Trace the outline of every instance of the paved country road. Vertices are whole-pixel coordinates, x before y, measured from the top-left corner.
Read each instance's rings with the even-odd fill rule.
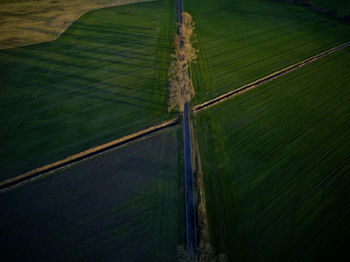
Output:
[[[190,128],[189,107],[189,102],[186,102],[184,108],[183,125],[184,147],[184,157],[185,179],[185,190],[186,212],[186,220],[187,242],[187,249],[190,254],[195,254],[196,246],[196,233],[195,200],[194,193],[193,170],[192,157],[191,134]]]
[[[183,123],[184,150],[184,162],[185,184],[185,194],[186,216],[186,226],[187,246],[187,250],[189,255],[195,255],[196,251],[196,216],[194,191],[193,174],[192,151],[191,138],[189,106],[189,102],[187,101],[184,106]],[[183,9],[182,4],[182,0],[179,0],[178,3],[179,7],[178,8],[179,33],[183,20],[182,15]],[[181,41],[181,48],[183,47],[183,43]],[[183,72],[184,75],[188,72]]]

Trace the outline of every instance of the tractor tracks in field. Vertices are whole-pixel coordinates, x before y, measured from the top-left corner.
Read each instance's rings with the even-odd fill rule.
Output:
[[[47,165],[34,169],[16,177],[7,179],[0,182],[0,192],[8,190],[17,186],[38,178],[47,174],[69,166],[98,155],[120,147],[140,140],[144,138],[154,134],[160,131],[176,125],[179,123],[178,118],[174,118],[169,120],[134,133],[114,140],[104,144],[94,147],[73,155],[67,157],[63,159]]]
[[[178,124],[180,119],[175,118],[139,131],[135,133],[122,137],[101,145],[97,146],[76,154],[69,156],[64,159],[58,161],[32,170],[18,176],[4,180],[0,182],[0,191],[7,190],[57,170],[64,168],[100,154],[127,144],[135,142],[159,131]],[[283,69],[268,75],[262,78],[212,99],[201,104],[195,105],[192,110],[195,114],[203,110],[205,110],[254,88],[256,88],[262,85],[300,68],[323,57],[350,46],[350,41],[328,50]]]
[[[212,107],[216,105],[252,89],[256,88],[264,84],[272,81],[294,71],[308,64],[318,60],[335,52],[350,46],[350,40],[340,45],[327,50],[321,53],[306,59],[293,65],[287,67],[281,70],[277,71],[255,81],[233,90],[226,93],[203,103],[194,106],[193,111],[195,114],[201,111]]]

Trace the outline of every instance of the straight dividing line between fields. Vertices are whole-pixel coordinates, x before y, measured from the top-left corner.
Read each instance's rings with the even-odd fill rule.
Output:
[[[159,131],[170,127],[178,124],[178,118],[174,118],[160,124],[144,129],[132,134],[122,137],[101,145],[88,149],[84,151],[67,157],[63,159],[53,163],[34,169],[23,174],[0,182],[0,192],[4,190],[9,189],[19,184],[21,184],[37,177],[57,170],[79,162],[89,158],[108,151],[119,147],[126,144],[140,140],[140,139]]]
[[[195,114],[203,110],[210,108],[231,98],[235,96],[260,86],[271,81],[276,79],[284,75],[294,71],[308,64],[328,55],[344,48],[350,46],[350,40],[340,45],[327,50],[321,53],[306,59],[302,61],[283,69],[268,75],[255,81],[241,87],[237,89],[235,89],[215,98],[198,105],[194,106],[193,111]]]
[[[0,182],[0,190],[8,188],[24,182],[40,175],[42,175],[81,161],[88,158],[115,148],[130,142],[133,142],[145,136],[174,125],[178,124],[178,119],[175,118],[162,123],[123,137],[93,148],[89,149],[48,165],[38,168],[32,170],[16,177],[9,179]],[[253,89],[293,71],[321,58],[344,48],[350,46],[350,40],[342,45],[332,48],[310,58],[304,60],[298,63],[271,74],[239,88],[228,92],[218,97],[198,105],[194,106],[193,112],[196,113],[209,108],[247,91]]]
[[[24,47],[49,42],[56,41],[62,35],[79,19],[84,15],[92,11],[109,8],[114,7],[124,6],[127,5],[145,3],[158,1],[156,0],[137,0],[134,2],[127,2],[127,1],[120,3],[115,3],[111,5],[109,5],[83,10],[80,11],[70,23],[53,37],[49,40],[40,41],[31,43],[23,44],[18,45],[4,48],[0,46],[0,50],[4,50],[13,49],[21,47]],[[54,20],[62,22],[66,22],[67,21],[54,19]]]

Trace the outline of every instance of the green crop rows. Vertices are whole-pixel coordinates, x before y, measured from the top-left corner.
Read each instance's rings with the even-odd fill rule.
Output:
[[[192,67],[192,73],[196,94],[195,102],[200,103],[243,85],[326,50],[337,45],[350,40],[350,27],[331,20],[309,9],[299,6],[267,0],[219,0],[185,0],[186,7],[193,16],[196,23],[197,46],[200,52],[198,64]]]
[[[209,226],[212,242],[218,250],[227,253],[231,261],[292,261],[302,259],[306,261],[335,261],[345,255],[350,238],[350,198],[349,194],[350,150],[350,91],[349,87],[350,77],[350,47],[302,68],[294,72],[201,113],[196,118],[196,125],[200,148],[209,217]]]
[[[216,252],[226,253],[229,261],[300,261],[340,260],[346,253],[350,239],[349,157],[350,153],[350,51],[349,47],[280,78],[200,113],[194,117],[195,132],[198,138],[207,205],[210,240]],[[167,111],[168,96],[167,81],[169,60],[172,52],[177,18],[177,1],[160,0],[153,2],[109,8],[89,12],[79,19],[57,41],[0,51],[0,121],[1,125],[0,180],[13,177],[30,170],[175,117]],[[163,261],[176,261],[176,245],[184,243],[184,201],[182,197],[182,146],[181,130],[172,128],[155,136],[107,153],[0,194],[1,234],[1,259],[19,261],[29,257],[39,261],[56,260]],[[339,20],[330,18],[306,7],[270,0],[184,0],[185,10],[192,14],[196,25],[196,46],[199,51],[198,63],[190,68],[196,93],[193,104],[198,104],[350,40],[350,26]],[[344,5],[344,1],[309,0],[317,5],[327,4],[327,10]]]
[[[56,41],[26,47],[0,51],[0,76],[1,82],[0,91],[1,101],[0,120],[1,124],[0,175],[1,180],[17,175],[29,170],[61,159],[67,156],[101,144],[153,125],[171,117],[167,111],[167,77],[168,61],[172,48],[172,39],[176,29],[176,12],[175,3],[165,0],[157,2],[109,8],[90,12],[81,18]]]
[[[1,259],[5,261],[92,261],[176,261],[177,245],[183,241],[183,202],[182,198],[179,159],[181,152],[177,147],[182,145],[181,130],[173,128],[167,131],[142,141],[100,156],[7,192],[0,193],[1,234],[0,238],[1,250]]]

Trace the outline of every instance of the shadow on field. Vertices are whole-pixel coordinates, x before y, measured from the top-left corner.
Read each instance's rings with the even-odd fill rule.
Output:
[[[74,28],[65,33],[63,39],[50,43],[40,44],[40,49],[36,46],[5,51],[1,52],[11,57],[3,66],[13,66],[15,61],[15,67],[30,67],[30,71],[39,73],[41,78],[26,83],[32,87],[60,93],[65,90],[75,94],[84,95],[89,98],[127,104],[148,109],[167,112],[166,108],[160,109],[161,103],[144,96],[161,96],[166,82],[155,78],[154,73],[159,65],[157,58],[146,51],[154,52],[154,43],[159,39],[150,28],[146,34],[144,27],[119,26],[100,26],[77,23]],[[56,83],[66,83],[73,82],[78,84],[56,87],[52,85],[43,85],[44,82],[51,82],[52,79]],[[152,88],[146,88],[143,84],[153,82]]]
[[[49,261],[54,257],[58,260],[93,261],[99,260],[116,261],[175,261],[177,244],[183,237],[183,223],[181,184],[179,177],[180,170],[177,147],[179,142],[177,129],[173,128],[141,141],[109,152],[12,190],[0,194],[0,205],[1,231],[0,242],[1,257],[9,261],[21,261],[28,257],[33,261]]]
[[[1,104],[0,121],[3,127],[0,134],[3,139],[0,151],[0,172],[4,177],[22,173],[47,163],[53,162],[70,155],[151,126],[171,117],[167,109],[167,72],[170,49],[173,40],[169,39],[171,22],[161,23],[167,14],[159,3],[148,3],[135,8],[131,6],[104,9],[88,13],[68,29],[60,38],[55,41],[19,48],[0,51]]]

